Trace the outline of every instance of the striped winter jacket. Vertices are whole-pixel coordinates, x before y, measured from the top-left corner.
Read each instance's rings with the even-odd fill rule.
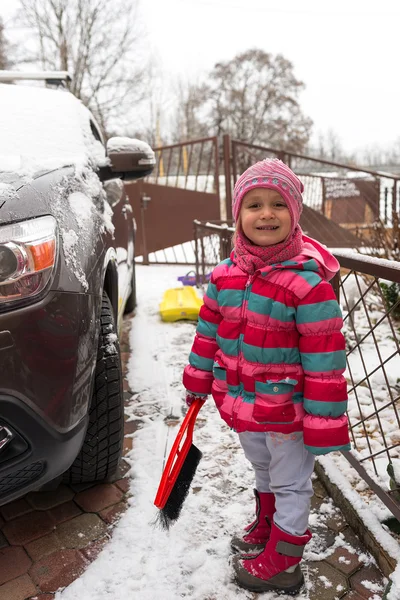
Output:
[[[232,256],[218,265],[213,271],[200,313],[196,334],[188,364],[184,371],[183,382],[188,392],[197,396],[212,394],[221,416],[228,425],[238,432],[249,431],[304,432],[304,444],[313,454],[324,454],[332,450],[350,449],[347,416],[347,386],[343,373],[346,366],[345,341],[341,332],[342,316],[332,287],[321,275],[321,265],[314,259],[298,257],[278,265],[267,266],[250,277],[236,265]]]

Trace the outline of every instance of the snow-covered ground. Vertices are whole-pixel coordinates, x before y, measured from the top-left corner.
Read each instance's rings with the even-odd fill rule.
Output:
[[[120,600],[130,598],[145,600],[176,600],[181,597],[196,600],[255,599],[255,595],[239,588],[232,582],[232,572],[229,562],[231,536],[251,520],[254,507],[252,489],[254,484],[251,470],[239,446],[236,434],[229,430],[218,416],[212,401],[208,402],[200,413],[195,432],[195,443],[204,453],[179,521],[166,533],[153,525],[158,511],[153,505],[164,461],[175,436],[185,408],[181,379],[193,338],[196,324],[189,322],[163,323],[157,311],[165,289],[178,286],[176,277],[183,274],[182,266],[137,266],[138,308],[133,320],[131,335],[131,355],[128,375],[133,395],[128,412],[131,419],[139,420],[141,426],[133,436],[134,447],[127,457],[131,465],[131,493],[130,506],[114,530],[112,538],[96,560],[78,580],[56,595],[56,600]],[[311,515],[310,524],[315,534],[304,557],[309,561],[305,570],[306,590],[297,598],[308,599],[313,585],[312,563],[330,555],[338,545],[344,545],[351,552],[356,551],[347,545],[342,535],[338,533],[334,546],[326,550],[323,533],[326,528],[325,522],[336,510],[330,501],[324,503],[318,512]],[[274,594],[264,594],[257,597],[272,600]],[[362,555],[362,561],[371,562],[369,555]],[[381,598],[380,593],[373,596],[374,600]]]

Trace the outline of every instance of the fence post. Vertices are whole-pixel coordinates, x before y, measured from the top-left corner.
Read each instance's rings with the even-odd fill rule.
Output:
[[[386,186],[384,189],[384,224],[387,225],[388,221],[388,189]]]
[[[322,189],[322,202],[321,211],[323,216],[326,216],[326,191],[325,178],[323,177],[321,177]]]
[[[393,182],[392,195],[392,249],[397,255],[398,245],[399,221],[399,216],[397,206],[397,181],[395,178]]]
[[[147,248],[146,227],[145,212],[148,202],[152,199],[143,191],[140,196],[141,225],[142,245],[143,265],[149,265],[148,251]]]
[[[225,134],[223,137],[223,145],[224,163],[225,185],[225,194],[226,212],[226,216],[227,220],[232,220],[232,193],[231,170],[231,143],[229,134]]]
[[[286,159],[286,153],[283,151],[277,151],[276,154],[278,159],[287,164],[287,166],[291,167],[291,157],[289,154]]]
[[[219,176],[219,150],[218,137],[214,137],[214,147],[215,169],[215,190],[218,200],[219,209],[220,213],[220,219],[222,218],[221,211],[220,185]]]
[[[201,267],[202,271],[201,276],[201,283],[202,285],[205,281],[205,256],[204,239],[204,235],[201,235],[200,237],[201,253]]]
[[[230,256],[231,248],[231,238],[228,232],[225,230],[220,236],[220,249],[221,247],[220,254],[220,261],[224,260]]]
[[[199,287],[200,282],[199,265],[199,258],[198,237],[198,224],[197,226],[198,221],[194,220],[194,231],[195,253],[195,260],[196,282],[196,287]]]
[[[236,182],[238,178],[238,174],[237,172],[238,168],[237,149],[237,145],[234,141],[231,143],[232,157],[232,167],[233,181]]]
[[[332,277],[331,284],[332,286],[338,302],[340,301],[340,270],[338,273],[337,272],[333,278]]]

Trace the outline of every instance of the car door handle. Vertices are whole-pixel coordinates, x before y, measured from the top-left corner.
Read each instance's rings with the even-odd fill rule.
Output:
[[[5,426],[0,426],[0,451],[6,447],[11,441],[13,438],[13,433]]]

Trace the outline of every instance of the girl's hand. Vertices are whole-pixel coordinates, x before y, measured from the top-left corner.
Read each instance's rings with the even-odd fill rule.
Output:
[[[197,399],[205,400],[207,398],[204,396],[197,396],[193,394],[188,393],[186,394],[186,398],[185,400],[188,407],[190,407],[194,400]]]

